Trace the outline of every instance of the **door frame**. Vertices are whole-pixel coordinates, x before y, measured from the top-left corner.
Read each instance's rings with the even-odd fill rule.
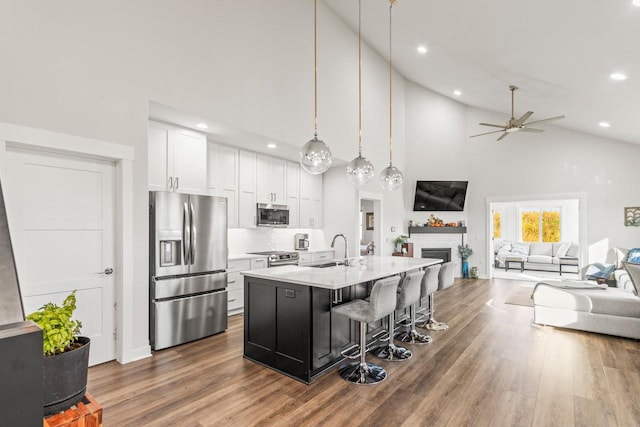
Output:
[[[356,257],[360,258],[360,238],[360,228],[361,202],[363,200],[368,200],[373,202],[374,206],[374,243],[375,245],[374,256],[382,256],[383,248],[382,236],[383,224],[382,206],[383,202],[383,194],[356,189],[356,207],[357,219],[355,223],[354,243],[355,253]]]
[[[581,266],[588,262],[587,233],[587,192],[573,192],[575,193],[541,194],[537,194],[514,196],[497,196],[485,198],[485,234],[486,232],[485,258],[487,277],[490,279],[494,277],[494,266],[492,262],[493,255],[492,253],[493,249],[492,230],[493,222],[491,212],[493,203],[508,202],[518,202],[534,200],[539,201],[568,200],[567,199],[578,200],[579,218],[579,233],[578,242],[580,254]]]
[[[110,161],[115,162],[115,226],[114,233],[116,278],[115,279],[115,302],[117,308],[115,312],[116,332],[116,360],[120,363],[127,363],[150,355],[150,349],[133,349],[131,341],[133,334],[134,302],[133,271],[133,169],[134,147],[94,139],[81,137],[29,127],[0,122],[0,179],[5,180],[7,158],[6,153],[7,147],[28,148],[57,153]]]

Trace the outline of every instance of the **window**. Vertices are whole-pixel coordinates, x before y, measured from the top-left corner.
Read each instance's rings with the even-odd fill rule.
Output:
[[[500,239],[501,237],[501,211],[494,211],[493,214],[493,238],[496,239]]]
[[[559,242],[561,235],[560,231],[561,221],[561,212],[560,208],[542,208],[534,207],[532,208],[523,208],[520,210],[521,214],[521,236],[523,242]]]

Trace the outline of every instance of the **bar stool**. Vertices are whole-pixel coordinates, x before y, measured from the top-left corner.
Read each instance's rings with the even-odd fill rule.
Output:
[[[412,357],[412,352],[406,348],[397,346],[393,342],[394,338],[396,321],[395,320],[395,311],[403,309],[411,303],[411,301],[419,299],[420,282],[424,272],[420,271],[405,275],[397,289],[395,309],[388,315],[388,337],[381,340],[387,340],[387,344],[375,348],[370,352],[377,357],[389,361],[402,361],[407,360]],[[410,333],[404,333],[401,335],[406,335]]]
[[[334,307],[331,311],[345,316],[352,320],[360,322],[360,343],[359,362],[346,363],[339,367],[338,371],[341,377],[347,381],[359,384],[375,384],[384,380],[388,373],[380,366],[365,362],[366,344],[366,327],[368,323],[381,319],[394,311],[396,304],[396,293],[400,279],[399,275],[376,281],[371,291],[369,302],[357,299]]]
[[[398,300],[396,306],[396,310],[401,310],[408,306],[410,313],[410,321],[409,330],[401,331],[395,334],[395,338],[404,343],[413,344],[429,344],[433,339],[429,336],[418,333],[416,329],[416,303],[419,303],[421,292],[421,283],[426,271],[418,271],[407,274],[398,288]]]
[[[453,262],[449,262],[441,265],[441,267],[438,276],[438,291],[440,291],[449,288],[454,282],[454,269],[455,265]],[[431,293],[429,297],[429,318],[423,327],[430,330],[446,330],[449,326],[445,323],[436,321],[434,317],[435,303],[434,293]]]
[[[438,278],[441,267],[439,263],[425,268],[425,273],[421,283],[420,307],[422,308],[417,312],[421,313],[420,317],[417,321],[417,326],[426,329],[428,321],[431,317],[429,307],[432,306],[433,295],[438,289]],[[427,320],[423,320],[426,314]]]

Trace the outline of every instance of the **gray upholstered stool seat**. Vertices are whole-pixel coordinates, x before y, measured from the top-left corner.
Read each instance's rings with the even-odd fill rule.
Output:
[[[410,324],[401,331],[395,334],[395,338],[404,343],[413,344],[426,344],[431,342],[431,337],[417,332],[416,327],[416,306],[420,299],[421,293],[421,284],[425,274],[425,270],[407,274],[399,286],[398,299],[395,309],[400,310],[409,307],[410,317]]]
[[[428,308],[433,305],[433,295],[438,289],[438,276],[442,265],[438,264],[425,268],[425,273],[421,283],[420,306],[423,307],[420,311],[422,313],[426,312],[427,320],[422,320],[426,316],[423,313],[420,318],[417,322],[417,326],[424,328],[426,328],[429,320],[432,318],[432,314]]]
[[[454,271],[455,265],[452,261],[441,265],[441,267],[438,273],[438,283],[437,292],[448,288],[454,283]],[[429,295],[429,319],[420,326],[430,330],[446,330],[449,326],[445,323],[436,321],[434,317],[435,309],[435,300],[434,296],[435,292],[432,291]]]
[[[346,363],[340,366],[338,370],[343,379],[359,384],[374,384],[384,380],[387,374],[383,367],[365,362],[366,344],[366,324],[382,319],[394,311],[396,304],[396,293],[400,277],[394,276],[376,282],[371,290],[369,302],[362,300],[356,300],[333,307],[332,312],[343,315],[360,323],[360,339],[359,362]]]

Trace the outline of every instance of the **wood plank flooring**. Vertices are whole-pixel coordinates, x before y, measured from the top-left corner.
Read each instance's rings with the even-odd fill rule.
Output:
[[[436,318],[451,325],[448,331],[431,332],[433,343],[411,347],[415,357],[403,363],[380,362],[388,371],[388,379],[376,386],[356,386],[341,380],[334,369],[307,386],[242,358],[243,331],[242,316],[231,317],[228,332],[171,349],[155,352],[152,358],[124,365],[113,362],[90,368],[88,390],[104,408],[104,426],[249,426],[253,425],[298,426],[393,426],[640,426],[640,341],[530,324],[533,308],[503,303],[505,298],[519,282],[508,280],[457,280],[454,286],[436,295]]]

